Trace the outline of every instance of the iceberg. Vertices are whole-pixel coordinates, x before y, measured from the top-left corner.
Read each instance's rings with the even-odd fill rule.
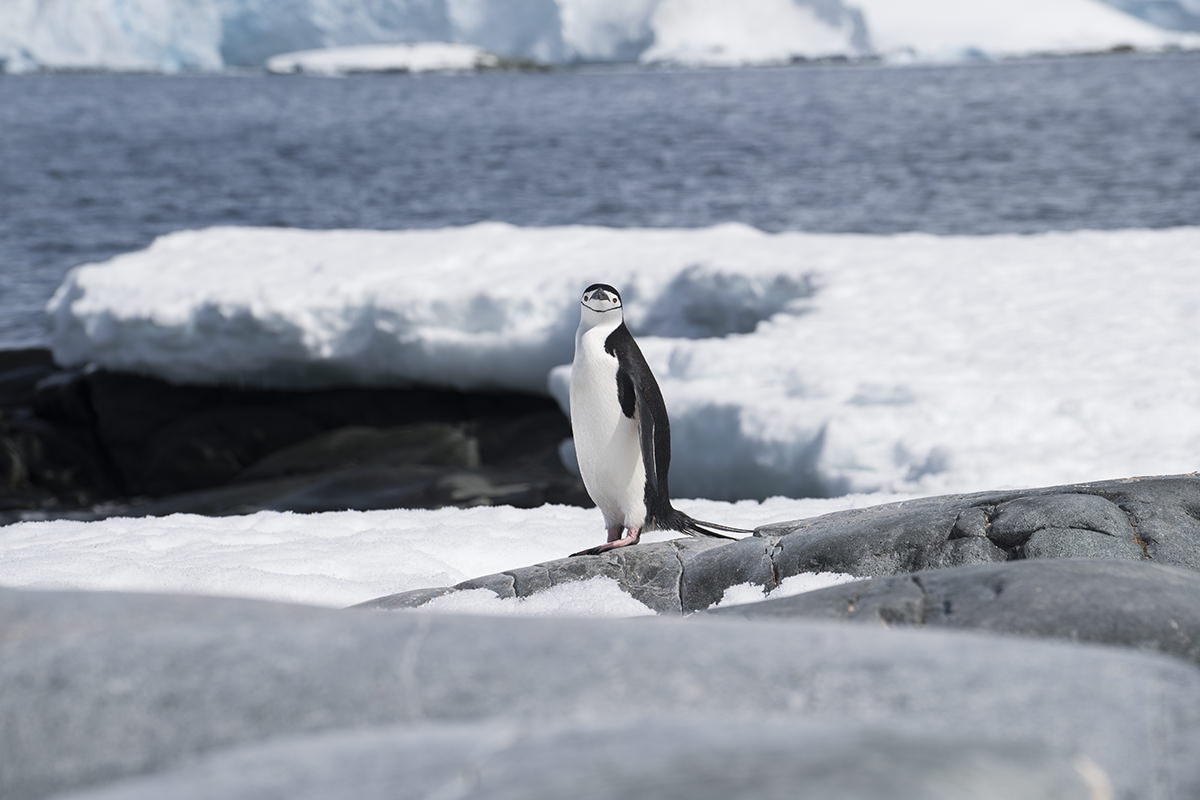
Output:
[[[982,236],[768,234],[736,223],[704,229],[521,228],[497,222],[466,227],[402,232],[218,228],[169,234],[143,250],[72,270],[49,304],[52,346],[58,362],[153,374],[177,382],[291,386],[421,383],[464,389],[495,388],[550,393],[563,405],[580,289],[596,280],[614,284],[625,296],[627,320],[657,376],[671,413],[673,440],[672,484],[677,495],[729,499],[873,492],[950,492],[1192,471],[1200,444],[1200,418],[1191,407],[1200,390],[1192,336],[1200,294],[1193,276],[1200,228]]]
[[[383,0],[365,5],[335,0],[196,0],[182,4],[173,0],[13,0],[0,5],[0,63],[9,73],[38,69],[84,69],[148,71],[215,70],[227,67],[263,67],[271,56],[305,50],[356,45],[435,42],[467,44],[508,57],[553,63],[563,61],[568,54],[562,40],[558,7],[554,0]]]
[[[217,70],[226,65],[220,47],[223,23],[219,7],[212,2],[172,3],[159,0],[130,0],[126,2],[91,2],[87,0],[13,0],[0,4],[0,71],[21,72],[39,69],[137,71]]]
[[[953,59],[969,55],[1005,56],[1105,50],[1125,46],[1148,49],[1200,46],[1196,36],[1160,28],[1195,29],[1200,19],[1195,0],[1110,0],[1072,0],[958,3],[947,0],[914,0],[901,4],[880,0],[747,0],[737,4],[714,0],[382,0],[364,5],[331,0],[191,0],[10,0],[0,5],[0,69],[11,72],[47,69],[174,71],[264,66],[273,55],[324,48],[433,42],[474,46],[507,59],[556,64],[590,61],[732,65],[777,63],[821,57]]]
[[[339,48],[327,48],[283,54],[271,57],[266,64],[268,72],[279,74],[343,75],[366,72],[461,72],[500,67],[502,61],[496,56],[471,45],[436,43],[423,43],[412,45],[361,45]]]

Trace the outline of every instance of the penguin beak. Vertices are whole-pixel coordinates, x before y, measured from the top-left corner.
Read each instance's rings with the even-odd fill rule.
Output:
[[[605,307],[606,303],[610,307],[615,304],[614,298],[602,290],[598,290],[584,297],[582,304],[590,309],[594,311],[604,311],[609,309]]]

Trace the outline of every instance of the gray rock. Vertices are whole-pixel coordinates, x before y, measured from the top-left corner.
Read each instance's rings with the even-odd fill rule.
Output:
[[[770,719],[760,723],[684,714],[677,720],[634,719],[585,725],[515,721],[372,728],[275,741],[216,754],[191,765],[69,796],[75,800],[186,800],[218,797],[227,800],[355,798],[359,800],[393,800],[402,786],[404,797],[462,796],[535,800],[648,797],[687,800],[734,797],[869,800],[884,797],[996,800],[1013,798],[1084,799],[1112,796],[1109,780],[1095,763],[1031,743],[926,734],[914,726]]]
[[[1145,552],[1137,542],[1130,539],[1121,539],[1100,532],[1070,528],[1043,528],[1033,532],[1025,541],[1022,548],[1024,557],[1029,559],[1046,558],[1076,558],[1146,560]]]
[[[526,597],[556,585],[600,577],[612,578],[636,599],[658,613],[679,614],[686,610],[681,604],[681,587],[688,565],[695,563],[711,550],[722,549],[723,539],[681,539],[615,550],[603,556],[568,558],[471,579],[450,587],[414,590],[378,598],[359,605],[363,608],[391,609],[416,607],[434,597],[453,591],[487,588],[501,598]],[[723,584],[713,600],[704,603],[703,608],[719,599],[724,589]],[[762,552],[763,542],[749,542]]]
[[[1013,548],[1023,543],[1032,532],[1050,529],[1080,529],[1124,539],[1133,539],[1136,534],[1126,514],[1117,506],[1103,497],[1093,494],[1062,493],[1021,497],[997,505],[991,515],[991,529],[984,534],[1000,547]]]
[[[322,472],[343,467],[346,463],[398,466],[418,464],[472,468],[480,467],[478,443],[463,432],[459,426],[443,423],[418,423],[411,425],[382,429],[351,426],[321,433],[295,445],[274,451],[238,475],[238,480],[260,480],[299,474]]]
[[[488,587],[507,597],[523,597],[556,584],[598,576],[613,577],[629,594],[660,613],[687,613],[702,610],[720,600],[727,587],[748,582],[772,589],[787,577],[806,572],[841,572],[865,577],[1033,558],[1088,558],[1146,560],[1200,570],[1200,477],[1190,475],[1113,481],[1064,487],[935,497],[842,512],[760,527],[753,537],[734,542],[685,539],[612,551],[603,555],[560,560],[465,582],[445,590]],[[405,594],[370,601],[364,605],[381,608],[413,606],[415,595]]]
[[[706,748],[751,727],[771,759],[735,758],[728,774],[753,790],[781,776],[795,782],[785,763],[817,745],[825,728],[835,742],[846,724],[887,742],[879,771],[927,749],[922,765],[945,758],[936,783],[975,763],[1014,784],[1025,764],[1038,775],[1036,789],[1060,784],[1076,792],[1060,757],[1089,759],[1110,779],[1118,797],[1200,797],[1200,671],[1178,659],[1106,648],[953,632],[887,630],[811,621],[765,622],[711,618],[615,620],[482,618],[387,612],[348,612],[225,599],[0,590],[0,754],[0,797],[20,800],[183,768],[198,757],[298,736],[392,726],[421,735],[432,725],[454,724],[515,725],[518,733],[558,725],[576,733],[572,762],[602,766],[649,747],[666,758],[665,768],[616,773],[621,792],[651,772],[667,784],[695,788],[695,778],[675,771],[698,763],[639,731],[644,720],[697,732]],[[823,771],[816,757],[804,769],[816,786],[855,786],[855,772]],[[870,764],[874,751],[854,753],[854,730],[831,764]],[[608,746],[602,730],[612,724],[635,731]],[[972,762],[990,741],[998,743],[996,760]],[[789,724],[813,725],[816,732],[790,737]],[[919,733],[908,749],[897,729]],[[472,760],[466,750],[446,757]]]
[[[933,568],[1037,557],[1086,557],[1146,559],[1200,570],[1200,478],[1193,475],[1118,480],[1062,487],[929,498],[767,526],[755,534],[777,540],[780,550],[775,560],[780,578],[805,571],[831,570],[866,576],[904,573]]]
[[[1200,665],[1200,573],[1142,561],[1078,560],[1026,560],[1025,561],[918,572],[910,575],[881,577],[788,597],[712,610],[713,614],[746,618],[836,619],[877,624],[949,627],[1109,644],[1171,654]]]

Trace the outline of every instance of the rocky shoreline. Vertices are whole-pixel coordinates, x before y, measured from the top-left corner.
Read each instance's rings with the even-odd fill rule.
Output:
[[[919,499],[762,526],[743,540],[680,539],[524,566],[458,583],[382,597],[343,611],[284,604],[191,596],[0,589],[0,797],[22,800],[64,796],[102,800],[355,796],[625,797],[1080,798],[1200,797],[1200,476],[1192,474]],[[587,502],[556,454],[568,422],[546,398],[407,387],[296,392],[188,386],[97,370],[63,371],[42,351],[0,353],[0,475],[5,483],[0,523],[36,517],[412,506]],[[484,618],[422,611],[430,599],[473,589],[521,599],[563,583],[605,577],[660,615],[652,619]],[[721,604],[727,589],[749,582],[770,591],[795,574],[833,571],[863,578],[821,590],[733,606]]]
[[[766,526],[742,541],[678,540],[519,568],[460,584],[391,596],[343,611],[255,601],[161,595],[0,590],[0,685],[20,690],[0,692],[0,796],[20,800],[60,795],[107,800],[186,798],[465,796],[546,798],[588,797],[1090,798],[1200,797],[1200,475],[1196,474],[922,499]],[[404,611],[440,594],[482,588],[521,598],[556,584],[598,576],[610,577],[661,615],[629,620],[492,618]],[[789,575],[818,569],[850,570],[866,579],[813,592],[691,614],[722,598],[725,589],[750,580],[770,589]]]
[[[1038,559],[1099,559],[1142,562],[1200,571],[1200,477],[1186,475],[925,498],[763,526],[752,536],[734,542],[685,538],[613,551],[605,557],[567,558],[472,579],[450,587],[435,587],[381,598],[366,605],[383,608],[412,608],[449,592],[486,588],[503,597],[525,597],[557,584],[596,577],[612,577],[629,594],[660,614],[688,614],[705,609],[720,601],[727,587],[748,582],[772,591],[787,577],[806,572],[839,572],[863,577],[917,574],[930,569],[1001,564]]]
[[[24,519],[73,518],[189,512],[219,515],[271,509],[302,511],[505,504],[530,508],[547,502],[581,504],[588,502],[580,482],[562,467],[557,447],[569,434],[569,423],[553,400],[509,392],[461,392],[417,386],[386,388],[339,388],[305,391],[175,385],[154,378],[100,370],[61,370],[45,350],[0,351],[0,525]]]

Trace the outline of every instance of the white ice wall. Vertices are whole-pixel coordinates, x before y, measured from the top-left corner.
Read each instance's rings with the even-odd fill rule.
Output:
[[[174,71],[262,65],[272,55],[314,48],[383,43],[450,42],[475,45],[500,55],[556,63],[575,61],[660,61],[725,64],[766,63],[833,55],[899,54],[921,58],[956,58],[968,53],[1007,55],[1054,51],[1101,50],[1121,44],[1150,49],[1174,43],[1197,43],[1113,9],[1113,5],[1178,28],[1200,20],[1197,0],[1110,0],[1112,5],[1096,0],[839,0],[534,0],[219,0],[5,0],[0,3],[0,61],[8,72],[42,68]]]

